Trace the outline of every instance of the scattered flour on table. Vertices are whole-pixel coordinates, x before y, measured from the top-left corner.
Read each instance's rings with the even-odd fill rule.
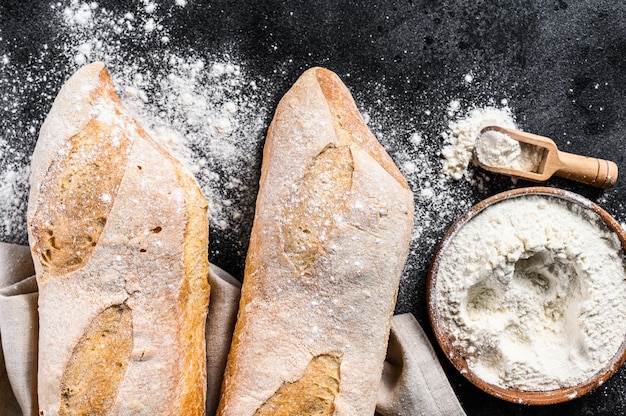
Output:
[[[21,230],[25,222],[26,202],[24,196],[28,189],[28,183],[30,170],[28,165],[22,166],[11,165],[5,167],[0,175],[0,229],[5,235],[12,236],[22,234]]]
[[[255,183],[260,157],[260,145],[266,126],[268,110],[263,103],[264,93],[257,87],[257,81],[246,74],[245,65],[233,53],[201,57],[193,51],[172,50],[168,47],[170,36],[165,5],[145,0],[143,6],[124,13],[115,13],[92,5],[92,18],[88,25],[74,25],[72,17],[86,6],[78,1],[64,10],[65,22],[68,30],[76,41],[74,47],[68,45],[68,58],[73,52],[77,68],[84,62],[101,60],[106,63],[121,99],[151,136],[158,141],[188,167],[197,179],[210,205],[210,226],[222,230],[237,231],[242,224],[247,228],[251,223],[256,192],[250,185]],[[139,59],[126,51],[121,45],[132,42],[130,49],[140,47],[154,48],[154,53]],[[177,8],[186,7],[187,1],[177,0],[170,6]]]
[[[4,55],[0,63],[0,237],[0,241],[26,243],[27,239],[26,230],[26,215],[27,197],[29,186],[29,166],[30,150],[27,142],[34,142],[40,120],[24,120],[22,116],[30,104],[27,96],[35,96],[45,99],[46,95],[32,86],[36,78],[30,68],[22,68],[15,65],[9,53]],[[3,39],[0,35],[0,46]]]
[[[459,215],[472,204],[464,189],[451,182],[440,174],[439,153],[440,140],[438,136],[439,130],[433,127],[437,122],[422,126],[418,131],[412,120],[401,118],[403,111],[389,106],[381,99],[383,108],[375,107],[362,110],[370,128],[381,143],[388,151],[408,183],[415,196],[415,205],[413,242],[409,256],[420,267],[427,267],[428,257],[423,251],[423,247],[435,247],[444,229]],[[376,88],[383,88],[375,84],[366,90],[369,96],[359,100],[358,93],[355,101],[372,101],[372,96],[384,96],[386,92],[379,92]]]
[[[458,349],[476,375],[492,384],[524,390],[549,390],[577,385],[604,367],[618,350],[626,333],[626,271],[620,242],[616,234],[608,230],[598,215],[583,206],[551,197],[523,196],[499,202],[482,211],[459,229],[441,253],[435,293],[440,317],[454,347]]]
[[[163,73],[152,79],[144,76],[139,68],[122,69],[121,75],[114,76],[115,85],[122,85],[122,99],[149,134],[185,164],[196,177],[210,204],[211,226],[224,230],[237,226],[245,216],[250,217],[256,191],[249,186],[258,167],[261,141],[265,127],[266,108],[258,102],[257,88],[253,81],[247,81],[240,65],[221,61],[208,63],[203,59],[192,59],[171,55]]]
[[[477,137],[483,128],[490,125],[498,125],[503,127],[516,128],[513,115],[507,101],[501,101],[501,107],[496,107],[495,100],[490,99],[489,104],[483,107],[467,107],[458,99],[452,99],[441,109],[429,109],[423,112],[428,117],[435,113],[444,113],[447,117],[444,131],[432,129],[434,122],[425,125],[423,130],[410,130],[405,139],[394,136],[393,140],[401,144],[401,149],[392,149],[392,156],[409,183],[416,197],[414,240],[420,240],[422,246],[434,246],[438,243],[441,233],[463,212],[471,207],[475,201],[471,195],[473,189],[482,192],[490,180],[489,175],[468,170]],[[397,124],[397,120],[384,120],[379,125],[377,121],[370,123],[376,135],[384,140],[390,132],[385,126]],[[473,81],[473,77],[466,77],[465,82]],[[459,180],[464,178],[467,183],[460,184]],[[397,133],[391,129],[392,135]]]
[[[46,57],[60,55],[62,61],[54,83],[41,74],[14,83],[12,95],[30,97],[29,83],[42,89],[54,85],[42,99],[41,108],[49,108],[62,82],[81,66],[96,61],[102,61],[107,65],[120,98],[149,134],[183,162],[196,177],[210,205],[210,225],[213,229],[237,231],[251,226],[262,142],[269,114],[264,98],[272,92],[258,88],[259,79],[254,79],[247,74],[244,62],[225,44],[223,49],[213,55],[200,55],[192,49],[173,49],[169,46],[171,26],[174,22],[173,14],[190,4],[182,0],[159,2],[146,0],[108,9],[101,3],[73,1],[49,3],[61,37],[49,45],[41,45],[41,62],[47,62]],[[0,233],[11,241],[26,242],[25,205],[28,188],[26,179],[29,149],[19,149],[15,156],[4,153],[0,162],[0,177],[8,178],[1,186],[0,216],[6,225],[0,224]],[[32,127],[15,132],[15,138],[3,132],[0,138],[8,143],[35,142],[41,120],[33,120]],[[11,74],[7,70],[1,74],[0,85],[11,82]],[[10,66],[10,55],[0,65]]]

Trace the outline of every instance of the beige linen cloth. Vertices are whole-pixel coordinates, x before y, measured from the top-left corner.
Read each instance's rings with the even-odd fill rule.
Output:
[[[37,346],[38,325],[37,320],[37,287],[29,247],[0,243],[0,416],[37,416],[36,388]],[[443,371],[432,347],[419,324],[411,314],[393,316],[387,357],[379,390],[376,414],[382,416],[460,416],[465,415]],[[239,282],[227,273],[211,264],[210,273],[211,296],[206,328],[207,340],[207,416],[215,415],[221,382],[236,317],[239,298]]]

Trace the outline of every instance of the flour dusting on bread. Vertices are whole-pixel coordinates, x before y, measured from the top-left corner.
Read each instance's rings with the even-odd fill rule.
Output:
[[[362,415],[374,413],[376,394],[384,360],[390,320],[393,313],[398,285],[407,256],[413,226],[413,196],[400,172],[365,124],[347,89],[335,74],[322,68],[312,68],[304,73],[281,100],[269,129],[264,149],[260,186],[242,290],[239,314],[223,384],[219,415]]]
[[[94,63],[81,69],[63,86],[42,128],[32,160],[32,179],[28,210],[29,238],[34,257],[39,289],[39,346],[38,399],[42,415],[99,414],[148,414],[203,415],[206,386],[204,327],[208,304],[208,231],[207,204],[194,178],[182,165],[146,134],[117,97],[107,71],[102,63]]]

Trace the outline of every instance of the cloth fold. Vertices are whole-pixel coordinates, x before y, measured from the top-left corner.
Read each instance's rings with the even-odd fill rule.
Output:
[[[383,416],[426,416],[435,415],[458,416],[465,415],[445,375],[434,350],[422,328],[412,314],[395,315],[392,320],[388,350],[378,394],[377,413]]]
[[[208,315],[206,325],[207,378],[206,415],[215,415],[218,406],[221,384],[237,316],[241,285],[234,277],[211,263],[209,273],[209,282],[211,289]]]
[[[37,309],[37,287],[29,247],[0,243],[0,416],[36,416],[38,412],[36,399],[38,326]],[[447,379],[431,345],[416,319],[410,314],[393,316],[387,357],[378,394],[377,416],[414,416],[421,415],[444,416],[460,416],[465,415]],[[210,265],[209,279],[211,289],[209,311],[206,324],[207,374],[207,416],[213,416],[217,408],[222,378],[238,310],[240,285],[238,281],[215,265]]]
[[[37,312],[37,301],[38,297],[33,265],[30,253],[30,249],[26,246],[0,243],[0,414],[8,416],[17,415],[38,415],[36,396],[38,323]]]

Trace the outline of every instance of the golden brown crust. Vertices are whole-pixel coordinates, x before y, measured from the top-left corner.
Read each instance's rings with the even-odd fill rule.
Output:
[[[132,311],[125,305],[113,305],[96,316],[74,348],[64,372],[61,383],[61,391],[62,397],[59,415],[64,416],[80,414],[100,415],[104,416],[108,415],[114,403],[120,385],[126,370],[132,349]]]
[[[307,366],[301,378],[292,383],[286,383],[255,412],[255,416],[331,416],[334,411],[333,400],[339,392],[340,382],[340,368],[341,358],[331,354],[325,354],[313,357]]]
[[[206,353],[205,332],[205,314],[198,314],[198,310],[207,311],[210,288],[207,280],[209,271],[208,256],[208,219],[207,212],[208,206],[199,189],[189,177],[179,172],[179,177],[186,195],[189,220],[186,226],[184,241],[184,259],[186,279],[179,295],[180,308],[183,312],[180,340],[187,340],[181,367],[185,371],[182,373],[180,415],[204,415],[205,410],[206,384],[200,381],[206,380],[206,361],[204,357]]]
[[[118,138],[118,146],[112,146],[102,138],[112,136],[111,126],[92,117],[83,129],[68,139],[70,149],[66,156],[54,158],[43,181],[44,192],[38,195],[37,210],[31,217],[30,225],[34,239],[34,250],[39,258],[39,262],[53,273],[67,273],[80,267],[87,262],[95,247],[105,225],[111,206],[100,199],[102,195],[108,195],[111,200],[115,197],[123,175],[131,142],[122,131]],[[116,104],[114,111],[119,117],[121,103],[113,90],[108,72],[104,69],[99,72],[100,86],[91,93],[92,97],[107,97]]]
[[[313,160],[307,167],[301,180],[295,184],[294,203],[285,209],[284,218],[280,225],[284,241],[283,251],[288,260],[293,266],[296,273],[301,275],[310,274],[310,269],[318,258],[324,254],[324,248],[323,239],[332,232],[336,221],[332,213],[345,210],[345,195],[351,190],[354,167],[351,152],[348,146],[337,147],[333,145],[325,148]]]

